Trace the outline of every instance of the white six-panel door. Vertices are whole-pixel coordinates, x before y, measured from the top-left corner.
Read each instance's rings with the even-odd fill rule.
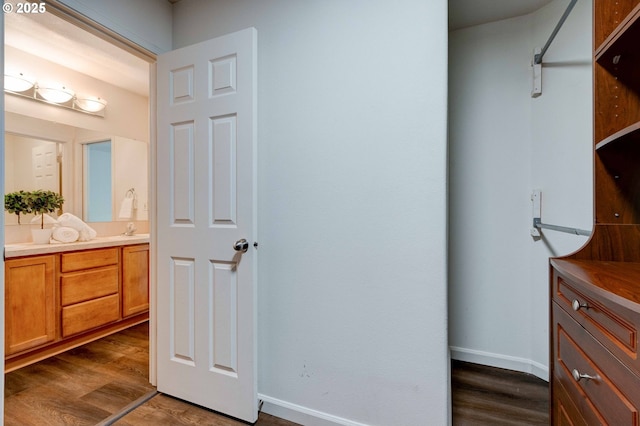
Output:
[[[32,148],[32,188],[59,192],[58,164],[57,159],[57,144],[53,143],[45,143]]]
[[[254,246],[256,230],[256,49],[257,37],[255,29],[251,28],[161,55],[158,59],[157,198],[157,390],[252,423],[257,419],[256,353],[256,263],[257,250]],[[233,247],[243,238],[249,243],[246,253]]]

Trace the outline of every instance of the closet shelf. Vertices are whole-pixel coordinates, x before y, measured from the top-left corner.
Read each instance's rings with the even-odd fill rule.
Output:
[[[615,133],[596,144],[596,150],[600,150],[606,147],[608,147],[614,144],[619,144],[625,142],[636,141],[640,141],[640,122],[637,122]]]
[[[629,62],[629,58],[637,64],[638,62],[637,45],[640,38],[640,4],[637,4],[629,14],[595,51],[595,61],[608,69],[615,67],[618,61]],[[617,56],[621,56],[616,60]]]

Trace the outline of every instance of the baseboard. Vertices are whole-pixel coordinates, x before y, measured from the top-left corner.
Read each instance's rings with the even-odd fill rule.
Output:
[[[543,380],[548,381],[549,371],[548,367],[535,361],[529,359],[481,351],[465,348],[451,346],[450,349],[452,359],[462,361],[475,363],[495,367],[507,369],[532,374]]]
[[[307,426],[367,426],[367,425],[315,410],[265,395],[258,393],[258,398],[262,403],[261,411],[274,416],[296,423]]]

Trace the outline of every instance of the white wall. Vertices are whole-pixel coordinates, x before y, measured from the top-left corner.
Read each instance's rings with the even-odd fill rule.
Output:
[[[592,2],[588,0],[578,2],[544,59],[543,95],[532,102],[532,187],[543,190],[543,222],[590,230],[593,226],[593,162],[592,43]],[[586,243],[587,237],[583,237],[550,231],[546,231],[542,240],[536,243],[532,242],[530,283],[532,307],[534,316],[529,328],[530,342],[533,359],[540,363],[548,361],[548,307],[549,303],[548,280],[548,257],[570,254]],[[555,1],[533,15],[534,39],[540,43],[544,43],[568,4],[564,1]]]
[[[450,32],[449,116],[450,144],[449,288],[450,342],[453,358],[530,372],[544,378],[548,376],[548,257],[570,253],[584,244],[586,238],[544,230],[544,238],[536,241],[529,234],[532,219],[530,195],[534,188],[543,190],[543,222],[591,230],[592,221],[591,98],[591,1],[579,2],[544,57],[542,97],[531,99],[531,61],[533,49],[544,44],[566,7],[566,2],[557,0],[530,15]]]
[[[448,365],[446,320],[446,135],[447,3],[442,0],[390,2],[384,0],[248,1],[181,1],[174,6],[174,48],[252,26],[258,28],[259,262],[259,395],[266,401],[265,410],[308,425],[323,424],[323,419],[343,424],[403,425],[448,424]]]
[[[115,178],[113,183],[114,193],[114,203],[113,220],[129,222],[132,221],[144,221],[148,220],[148,187],[149,189],[148,174],[149,146],[146,142],[119,137],[115,137],[112,141],[114,173]],[[133,187],[135,194],[134,207],[131,212],[132,213],[130,217],[125,216],[119,217],[124,199],[128,192]]]
[[[12,47],[5,46],[6,63],[18,69],[28,70],[35,78],[47,78],[58,81],[66,82],[78,92],[86,92],[98,95],[106,99],[108,103],[103,117],[94,116],[10,95],[5,96],[6,111],[61,124],[130,138],[149,142],[149,99],[145,97],[107,83],[63,66],[54,63]],[[34,129],[32,135],[50,139],[54,138],[37,134],[38,129]],[[8,123],[9,127],[13,128],[13,123]]]
[[[171,35],[172,5],[166,0],[111,0],[107,1],[101,0],[57,0],[60,2],[114,31],[152,52],[159,53],[171,50]]]

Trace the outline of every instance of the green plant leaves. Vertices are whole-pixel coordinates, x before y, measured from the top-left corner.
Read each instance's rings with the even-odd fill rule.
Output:
[[[38,190],[29,192],[21,190],[16,192],[5,194],[5,210],[9,212],[18,215],[18,223],[20,223],[20,214],[34,213],[42,215],[41,229],[44,225],[44,213],[53,212],[61,208],[64,202],[64,198],[59,194],[55,192],[47,190]]]

